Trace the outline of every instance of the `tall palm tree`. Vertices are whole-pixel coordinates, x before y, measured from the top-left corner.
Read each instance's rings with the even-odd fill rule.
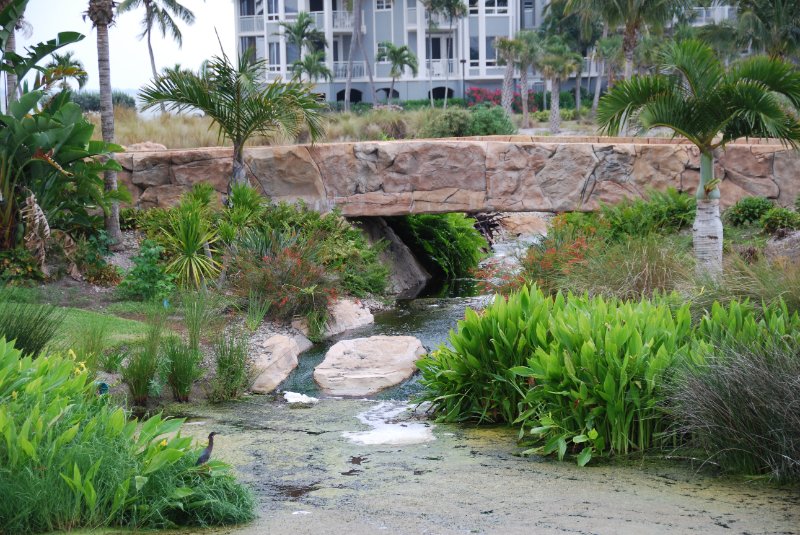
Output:
[[[351,41],[348,54],[346,74],[345,105],[345,111],[349,111],[350,107],[350,95],[352,83],[353,66],[352,62],[356,50],[360,50],[364,60],[373,102],[377,102],[377,96],[373,77],[371,64],[367,57],[363,44],[362,22],[363,14],[363,0],[347,0],[347,3],[351,3],[353,11],[353,26],[351,34]]]
[[[391,63],[390,74],[392,79],[389,94],[387,99],[389,104],[391,104],[391,100],[394,93],[395,80],[402,75],[406,68],[410,68],[415,77],[418,72],[418,65],[417,58],[407,45],[398,46],[390,42],[382,42],[377,56],[375,61],[387,61]]]
[[[768,137],[782,140],[785,144],[796,147],[800,141],[800,124],[795,113],[800,106],[800,72],[788,61],[763,57],[754,57],[735,64],[727,70],[707,44],[694,40],[669,43],[661,55],[658,74],[638,77],[619,83],[601,99],[597,117],[601,128],[611,135],[616,134],[628,118],[635,118],[643,132],[656,127],[667,127],[692,142],[700,150],[700,179],[697,188],[697,209],[693,232],[694,249],[698,272],[717,279],[722,270],[722,224],[720,219],[718,179],[713,176],[714,151],[741,137]]]
[[[573,51],[562,39],[556,36],[549,36],[545,42],[537,66],[544,78],[551,81],[551,97],[549,123],[551,133],[556,134],[560,131],[560,89],[562,79],[567,78],[581,67],[582,57]]]
[[[517,58],[517,66],[520,71],[521,101],[523,116],[522,128],[530,128],[528,102],[528,71],[537,63],[542,51],[542,41],[539,35],[535,32],[528,30],[518,32],[515,39],[519,42],[519,48]]]
[[[178,18],[189,25],[194,24],[195,16],[193,12],[175,0],[122,0],[118,7],[118,14],[122,14],[144,6],[145,12],[141,22],[142,30],[139,39],[146,38],[153,77],[158,76],[152,44],[152,32],[155,25],[159,28],[163,38],[169,32],[176,43],[182,48],[182,33],[174,17]],[[160,111],[164,112],[163,106]]]
[[[694,4],[693,0],[567,0],[566,13],[576,13],[585,20],[598,17],[612,28],[621,26],[623,30],[623,52],[625,60],[625,79],[629,80],[633,73],[634,52],[642,30],[648,27],[660,27],[670,22],[674,16]]]
[[[53,53],[51,57],[51,61],[45,65],[45,69],[49,70],[52,80],[60,80],[60,85],[62,90],[70,89],[69,80],[74,79],[78,84],[78,88],[83,88],[86,84],[88,80],[88,76],[81,61],[74,57],[74,53],[69,51],[62,54],[58,53]]]
[[[308,85],[297,81],[285,82],[278,80],[265,85],[260,76],[266,66],[265,60],[252,61],[251,56],[245,53],[239,57],[238,65],[234,65],[226,55],[214,57],[206,63],[199,73],[172,70],[156,78],[139,93],[146,109],[165,104],[169,109],[177,111],[194,110],[202,112],[218,125],[220,137],[229,138],[233,144],[233,170],[228,189],[235,185],[247,183],[243,154],[244,145],[252,135],[272,136],[277,135],[296,136],[304,125],[308,127],[312,140],[316,140],[322,133],[322,104],[315,97]]]
[[[736,32],[740,45],[750,48],[755,51],[767,54],[771,57],[787,58],[792,57],[796,59],[800,53],[800,3],[796,0],[738,0],[739,11],[737,17]]]
[[[324,64],[324,53],[321,49],[306,54],[300,59],[293,62],[292,67],[293,73],[302,81],[303,74],[307,76],[309,81],[316,82],[320,79],[331,81],[333,78],[333,74],[329,68]]]
[[[450,58],[454,55],[452,49],[455,30],[453,26],[454,21],[464,18],[468,13],[468,8],[463,0],[440,0],[440,6],[441,12],[448,20],[450,30],[451,38],[447,40],[448,49],[446,52],[446,58],[447,64],[445,70],[445,88],[446,86],[443,108],[447,108],[447,97],[449,85],[449,80]]]
[[[613,85],[614,75],[617,70],[624,62],[624,58],[622,54],[622,37],[618,35],[602,37],[596,44],[596,52],[597,56],[600,60],[599,70],[595,85],[591,115],[595,117],[599,103],[601,90],[604,78],[608,80],[607,85],[609,88]]]
[[[110,62],[108,28],[114,21],[114,10],[117,4],[112,0],[89,0],[88,8],[83,17],[89,19],[97,31],[97,44],[100,96],[101,129],[103,141],[109,143],[113,143],[115,138],[111,80],[110,75]],[[105,217],[105,228],[113,247],[118,247],[121,243],[121,233],[119,219],[119,203],[114,201]],[[105,186],[106,191],[117,191],[117,176],[116,171],[106,170],[104,174]]]
[[[514,70],[521,52],[522,44],[518,40],[505,37],[496,37],[494,43],[494,47],[497,52],[499,64],[505,65],[504,75],[501,93],[501,105],[510,118],[512,116],[513,88]]]
[[[7,52],[16,53],[16,40],[17,32],[22,31],[29,36],[32,32],[32,27],[24,20],[24,13],[27,6],[27,0],[0,0],[0,11],[4,11],[7,18],[7,23],[3,29],[4,37],[3,52]],[[6,107],[11,102],[16,101],[19,92],[17,75],[13,70],[9,69],[6,73]]]

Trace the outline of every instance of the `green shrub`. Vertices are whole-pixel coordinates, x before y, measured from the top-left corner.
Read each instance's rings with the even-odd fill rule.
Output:
[[[776,234],[783,231],[800,229],[800,214],[789,209],[781,207],[773,207],[766,212],[760,219],[760,223],[764,231],[769,234]]]
[[[168,298],[175,290],[175,275],[166,273],[160,262],[164,249],[151,240],[144,240],[141,244],[138,254],[132,258],[134,266],[128,274],[123,278],[116,291],[121,298],[140,300],[160,300]]]
[[[37,261],[29,251],[23,247],[16,247],[16,248],[0,251],[0,284],[13,284],[30,281],[43,280],[44,276]]]
[[[737,202],[726,210],[724,214],[724,219],[726,223],[735,226],[743,226],[752,224],[757,222],[775,205],[772,201],[763,197],[745,197]]]
[[[650,233],[673,233],[690,226],[695,218],[696,201],[695,197],[678,191],[670,187],[666,192],[651,191],[647,199],[623,200],[615,205],[602,205],[600,211],[600,219],[604,228],[602,232],[612,240],[619,240],[627,236],[639,236]]]
[[[424,123],[417,136],[419,138],[432,138],[461,137],[469,135],[472,118],[470,111],[459,108],[448,108],[447,110],[437,111],[429,113]]]
[[[212,327],[219,320],[222,307],[217,296],[206,289],[202,289],[192,292],[186,292],[182,294],[182,307],[187,334],[189,347],[198,352],[200,348],[201,334],[209,335]]]
[[[248,346],[248,336],[243,333],[232,331],[220,336],[215,343],[214,350],[216,369],[216,374],[212,381],[209,397],[211,401],[218,402],[236,399],[242,396],[252,383],[252,374],[247,362]]]
[[[84,91],[72,92],[70,95],[72,100],[85,112],[89,111],[100,112],[100,96],[98,91]],[[136,109],[136,104],[134,98],[124,92],[116,90],[112,92],[112,102],[114,107],[118,107]]]
[[[470,122],[465,135],[470,136],[507,135],[516,134],[517,130],[513,123],[502,107],[498,106],[476,106],[470,109]]]
[[[139,210],[135,208],[128,207],[126,208],[120,208],[120,228],[124,231],[137,229],[137,214]]]
[[[176,337],[169,337],[164,345],[163,356],[167,373],[167,382],[176,401],[183,402],[189,401],[192,386],[203,374],[201,366],[203,356],[199,349],[193,348]]]
[[[475,228],[475,220],[461,213],[450,213],[446,214],[421,214],[387,219],[387,221],[425,266],[431,271],[449,279],[465,277],[478,265],[488,245],[483,237]]]
[[[704,451],[711,462],[730,472],[752,475],[765,475],[780,482],[800,481],[800,400],[800,352],[796,344],[786,344],[785,338],[779,335],[763,337],[757,343],[742,343],[724,344],[707,349],[702,364],[684,367],[669,389],[669,412],[678,423],[675,432],[692,438],[692,443]]]
[[[95,371],[102,369],[113,372],[117,370],[110,370],[107,368],[113,366],[113,358],[110,363],[103,357],[108,347],[109,329],[108,324],[104,318],[93,321],[81,323],[77,331],[73,334],[70,347],[87,365],[90,370]]]
[[[91,377],[75,359],[56,356],[38,359],[24,358],[10,344],[0,340],[0,433],[7,439],[0,441],[0,515],[3,532],[18,534],[76,530],[82,527],[95,528],[109,525],[142,529],[164,528],[179,525],[207,525],[240,523],[254,518],[254,504],[252,493],[236,482],[228,465],[214,459],[201,469],[194,466],[200,450],[191,439],[180,435],[181,420],[165,420],[159,415],[143,421],[128,420],[124,411],[97,394]]]
[[[407,100],[400,103],[400,104],[405,111],[409,111],[430,108],[431,104],[430,99],[418,99],[416,100]],[[448,108],[465,108],[467,104],[463,98],[448,98],[447,103]],[[444,99],[434,99],[434,108],[442,108],[444,103]]]
[[[54,338],[60,329],[65,317],[64,310],[54,306],[17,302],[14,290],[0,289],[0,337],[10,341],[14,341],[15,345],[24,356],[37,357]]]

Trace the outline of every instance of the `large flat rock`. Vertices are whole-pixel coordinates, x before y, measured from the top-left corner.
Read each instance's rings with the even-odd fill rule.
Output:
[[[410,377],[416,370],[416,362],[426,351],[421,342],[417,338],[409,336],[375,336],[367,338],[360,338],[338,342],[329,349],[324,360],[314,371],[314,380],[329,394],[347,396],[364,396],[376,393],[384,389],[398,384]]]
[[[253,367],[256,378],[250,390],[256,393],[265,394],[274,391],[277,386],[286,379],[298,364],[297,358],[302,350],[295,339],[284,335],[274,335],[264,342],[253,362]]]

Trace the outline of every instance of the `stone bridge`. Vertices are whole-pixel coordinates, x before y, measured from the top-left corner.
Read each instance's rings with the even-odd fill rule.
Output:
[[[699,179],[699,154],[692,145],[678,141],[649,138],[557,138],[522,136],[496,136],[477,138],[252,147],[245,151],[251,182],[276,201],[303,201],[322,211],[338,207],[345,216],[388,216],[414,213],[547,211],[554,212],[596,209],[601,202],[612,203],[624,198],[643,197],[649,189],[663,190],[670,187],[692,193]],[[119,177],[132,191],[136,207],[171,206],[195,182],[208,181],[222,194],[231,171],[231,148],[156,151],[131,151],[118,156],[124,170]],[[723,205],[729,205],[744,196],[761,195],[790,206],[800,192],[800,154],[768,140],[731,143],[725,152],[717,154],[715,175],[721,179]]]

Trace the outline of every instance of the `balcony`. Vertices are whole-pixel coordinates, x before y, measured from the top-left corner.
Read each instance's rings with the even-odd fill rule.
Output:
[[[324,31],[325,25],[325,16],[324,12],[311,12],[308,14],[312,17],[314,26],[316,28]]]
[[[333,31],[352,31],[354,22],[354,16],[352,12],[346,11],[333,11]]]
[[[340,61],[338,62],[334,62],[333,69],[333,74],[335,79],[346,79],[347,75],[347,61]],[[366,76],[365,62],[361,61],[353,61],[352,66],[352,79],[362,78]]]
[[[445,59],[426,60],[427,75],[435,78],[440,77],[445,77],[446,73],[452,76],[456,72],[455,70],[456,60],[452,59],[447,60]]]
[[[407,8],[406,10],[407,16],[406,20],[409,27],[416,26],[417,22],[417,8]]]
[[[689,23],[693,26],[703,26],[713,24],[718,24],[727,20],[733,20],[736,16],[736,9],[734,6],[722,5],[724,6],[702,7],[693,8]]]
[[[256,32],[263,33],[264,29],[264,15],[256,15],[254,16],[243,16],[239,17],[239,33],[252,33]]]

